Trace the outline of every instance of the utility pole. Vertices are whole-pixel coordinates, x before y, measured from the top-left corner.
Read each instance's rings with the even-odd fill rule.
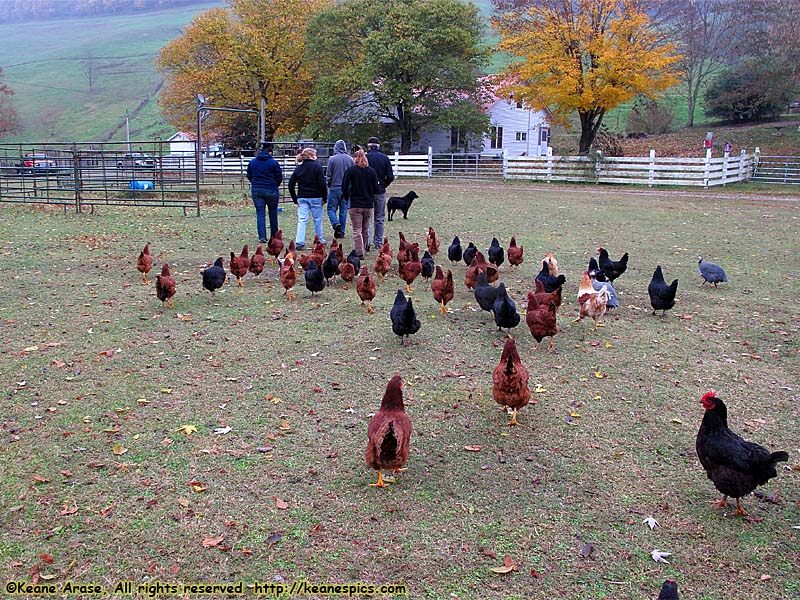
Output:
[[[125,121],[126,127],[126,135],[127,147],[128,153],[131,153],[130,133],[129,122],[129,114],[127,108],[126,111]]]

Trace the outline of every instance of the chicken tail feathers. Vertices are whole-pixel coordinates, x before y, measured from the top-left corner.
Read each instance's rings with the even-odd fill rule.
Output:
[[[394,426],[391,421],[388,426],[388,430],[382,440],[381,444],[379,457],[382,464],[390,463],[397,458],[399,443],[394,431]]]
[[[779,451],[777,452],[773,452],[770,456],[770,462],[773,463],[781,462],[785,462],[789,460],[789,456],[787,452],[783,451]]]

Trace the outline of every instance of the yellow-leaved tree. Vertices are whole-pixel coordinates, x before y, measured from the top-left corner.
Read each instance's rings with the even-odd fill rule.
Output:
[[[549,108],[558,121],[566,125],[568,116],[577,111],[581,122],[580,154],[587,153],[608,111],[639,94],[653,97],[677,82],[675,65],[679,59],[674,44],[667,42],[649,20],[644,0],[493,0],[495,11],[493,23],[501,37],[499,48],[510,54],[512,59],[507,68],[508,83],[505,90],[516,99],[540,108]]]
[[[265,125],[266,139],[272,140],[277,133],[299,131],[304,126],[313,85],[313,77],[306,61],[305,32],[308,21],[316,14],[332,5],[333,0],[229,0],[229,8],[215,8],[199,14],[182,34],[162,49],[157,62],[159,69],[167,74],[167,82],[158,102],[168,120],[179,129],[193,129],[197,94],[203,94],[216,107],[259,110],[262,97],[266,104]],[[256,119],[254,115],[240,116],[213,112],[213,127],[229,137],[244,126],[251,141],[256,139]]]

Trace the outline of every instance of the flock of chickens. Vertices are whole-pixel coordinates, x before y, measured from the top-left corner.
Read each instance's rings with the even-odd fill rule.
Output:
[[[355,280],[357,294],[369,314],[373,312],[371,304],[376,295],[376,278],[383,282],[391,270],[393,251],[386,237],[377,251],[372,274],[353,250],[345,257],[343,247],[334,239],[328,248],[315,237],[311,254],[298,254],[293,239],[285,249],[281,230],[266,245],[267,257],[260,244],[252,258],[246,244],[240,255],[230,254],[229,271],[241,287],[248,272],[259,277],[268,262],[280,264],[278,273],[283,290],[294,301],[293,289],[301,272],[312,296],[340,279],[348,285]],[[696,439],[697,454],[709,478],[724,496],[717,504],[724,507],[728,497],[737,499],[737,514],[745,514],[739,499],[777,475],[775,463],[788,460],[787,452],[772,452],[739,436],[728,428],[726,407],[713,391],[704,395],[701,402],[706,411]],[[446,251],[451,264],[463,261],[467,267],[463,284],[473,292],[479,308],[492,313],[498,329],[510,330],[520,324],[521,317],[500,276],[500,267],[507,260],[513,270],[524,262],[524,248],[512,237],[506,250],[494,237],[485,255],[471,242],[464,249],[457,235]],[[420,329],[412,298],[406,296],[420,276],[430,281],[431,293],[444,316],[455,295],[454,275],[434,262],[442,244],[435,230],[429,227],[426,242],[427,248],[420,258],[420,244],[407,241],[401,231],[397,253],[397,275],[406,283],[405,290],[398,288],[390,314],[393,331],[403,342]],[[401,377],[397,374],[389,382],[379,411],[372,416],[368,428],[367,464],[378,471],[377,487],[384,487],[383,469],[401,470],[409,455],[412,424],[404,410]],[[578,290],[579,315],[575,322],[591,317],[597,329],[606,311],[620,306],[613,282],[627,271],[628,253],[615,262],[601,246],[584,271]],[[535,290],[528,292],[525,322],[537,344],[550,337],[548,351],[552,351],[554,336],[558,333],[557,312],[562,303],[565,277],[558,272],[558,262],[551,251],[542,259],[542,267],[535,279]],[[510,425],[517,425],[517,412],[529,402],[528,370],[521,362],[514,338],[509,335],[493,375],[493,398],[511,413]],[[679,280],[667,284],[659,264],[647,288],[654,316],[659,309],[663,314],[674,306]],[[222,256],[202,272],[202,286],[213,294],[228,280]],[[171,307],[176,285],[165,263],[155,281],[158,298]],[[723,268],[699,258],[698,268],[704,284],[728,281]],[[153,262],[146,244],[136,263],[145,283]]]

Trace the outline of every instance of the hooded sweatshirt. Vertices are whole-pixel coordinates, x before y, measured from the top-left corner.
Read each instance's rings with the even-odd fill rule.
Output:
[[[332,189],[340,189],[345,171],[354,164],[354,160],[347,152],[347,148],[346,143],[342,140],[337,140],[334,145],[334,155],[327,161],[326,176],[327,186]]]
[[[282,171],[278,162],[266,151],[262,151],[248,163],[246,175],[253,189],[262,189],[271,192],[277,196],[279,193],[279,186],[283,179]]]

